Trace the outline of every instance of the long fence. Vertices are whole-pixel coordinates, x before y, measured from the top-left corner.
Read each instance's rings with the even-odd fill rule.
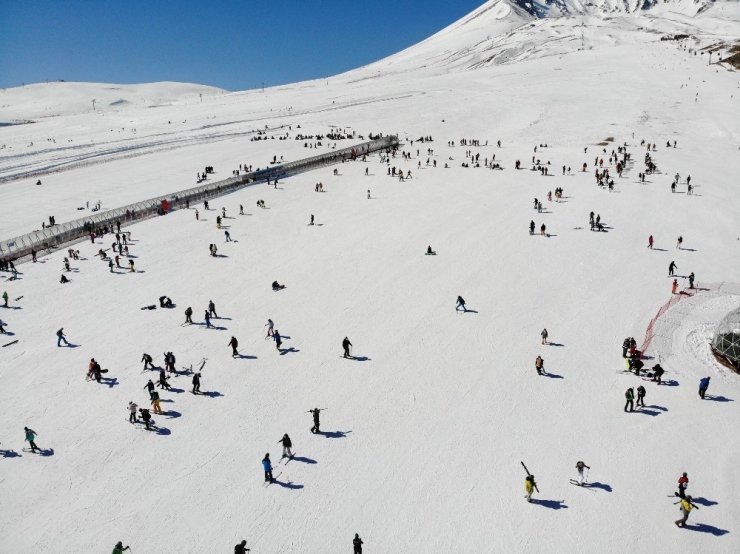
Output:
[[[105,211],[6,240],[0,241],[0,258],[7,260],[21,258],[34,252],[40,253],[58,248],[87,236],[91,233],[101,234],[115,229],[118,224],[122,226],[163,213],[163,204],[165,200],[170,211],[189,206],[191,204],[218,197],[245,187],[286,177],[327,165],[338,163],[381,150],[389,150],[398,146],[398,138],[394,134],[316,156],[273,166],[236,176],[223,180],[159,196],[115,209]]]

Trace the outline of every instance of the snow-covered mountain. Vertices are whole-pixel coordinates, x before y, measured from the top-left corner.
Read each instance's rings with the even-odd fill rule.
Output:
[[[705,48],[726,52],[740,34],[738,3],[661,3],[642,11],[629,1],[619,13],[563,5],[534,8],[495,0],[407,51],[333,78],[229,94],[192,88],[130,92],[114,85],[61,84],[0,91],[1,119],[34,119],[35,123],[0,128],[0,239],[39,229],[50,215],[59,223],[90,215],[98,200],[103,210],[191,187],[206,164],[216,168],[208,182],[228,177],[244,163],[257,167],[322,154],[353,141],[316,139],[327,132],[398,133],[403,153],[384,161],[375,155],[241,191],[129,226],[128,252],[105,262],[115,239],[107,234],[72,246],[81,253],[65,271],[66,251],[40,254],[38,263],[17,263],[18,279],[0,271],[0,293],[8,292],[0,349],[0,554],[109,552],[119,539],[136,554],[230,552],[244,538],[254,554],[350,553],[355,532],[364,540],[365,553],[728,553],[740,552],[739,443],[740,377],[714,360],[708,343],[718,320],[740,305],[739,197],[740,101],[738,74]],[[128,402],[151,406],[144,384],[159,373],[142,367],[142,353],[151,354],[157,367],[170,350],[177,358],[153,431],[128,421]],[[651,338],[644,364],[664,367],[663,385],[626,372],[621,346],[625,337]],[[686,528],[677,529],[676,480],[687,471],[695,505]],[[625,389],[645,387],[645,406],[626,414]],[[539,490],[531,504],[524,500],[524,467],[535,474]],[[277,482],[266,487],[260,462],[270,452]],[[92,357],[107,371],[99,383],[84,380]],[[578,460],[586,461],[588,487],[573,486]],[[280,351],[265,333],[268,317],[284,337]],[[28,451],[23,426],[36,430],[40,455]],[[280,460],[283,433],[292,438],[296,458]],[[321,408],[321,434],[311,433],[311,408]],[[594,172],[608,169],[614,187],[597,186]],[[191,393],[193,373],[203,364],[200,396]],[[707,398],[697,395],[699,378],[712,376]],[[211,299],[218,315],[207,329],[203,315]],[[352,341],[353,360],[342,358],[342,338]],[[604,231],[590,231],[589,213],[597,215]],[[173,310],[157,307],[162,294],[174,300]],[[403,181],[389,174],[393,167],[413,174]],[[467,301],[468,312],[454,310],[458,294]],[[72,345],[56,347],[60,327]],[[185,308],[192,307],[194,325],[183,324]],[[545,376],[535,372],[536,356],[544,358]],[[237,337],[239,356],[226,344]],[[270,290],[275,279],[287,288]]]

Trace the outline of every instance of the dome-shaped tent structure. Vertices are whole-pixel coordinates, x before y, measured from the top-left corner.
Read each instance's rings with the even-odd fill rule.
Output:
[[[724,364],[733,367],[736,371],[740,371],[740,307],[727,314],[718,325],[712,340],[712,349],[718,360]]]

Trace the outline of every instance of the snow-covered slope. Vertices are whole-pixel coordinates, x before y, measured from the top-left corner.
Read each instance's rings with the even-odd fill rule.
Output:
[[[443,52],[458,52],[487,33],[484,18],[502,8],[489,2],[449,32],[398,55],[396,67],[381,64],[334,78],[158,106],[42,118],[34,124],[0,128],[0,238],[37,228],[49,214],[60,222],[85,213],[85,200],[101,200],[105,208],[190,186],[205,164],[214,165],[219,179],[244,163],[263,166],[275,157],[295,160],[350,142],[295,138],[330,131],[399,133],[409,157],[348,163],[242,192],[130,227],[136,273],[109,267],[94,254],[115,240],[109,236],[79,243],[68,284],[59,284],[65,251],[22,264],[18,281],[0,273],[0,290],[7,290],[11,306],[0,313],[8,332],[0,347],[0,552],[107,552],[120,539],[135,552],[228,552],[244,537],[254,553],[349,553],[354,532],[365,540],[365,552],[737,552],[740,548],[737,420],[740,415],[740,377],[714,362],[707,345],[715,322],[740,303],[740,200],[736,192],[740,142],[739,78],[686,41],[660,41],[665,31],[693,26],[695,36],[737,38],[736,3],[716,4],[695,18],[674,13],[534,19],[514,8],[494,22],[526,26],[509,37],[510,47],[546,24],[580,40],[581,22],[591,47],[566,49],[549,40],[515,63],[445,66]],[[161,367],[164,351],[175,352],[177,370],[151,433],[127,422],[126,404],[148,405],[141,355],[147,351]],[[641,341],[656,312],[674,297],[674,304],[655,325],[647,366],[659,362],[667,369],[662,386],[622,372],[621,342],[628,335]],[[676,529],[675,480],[686,470],[697,506],[686,529]],[[625,388],[646,386],[646,406],[635,414],[623,412]],[[524,501],[522,460],[536,476],[540,491],[533,505]],[[693,271],[699,289],[673,296],[666,269],[673,260],[681,290]],[[594,166],[602,157],[615,181],[613,192],[594,184]],[[45,456],[22,451],[25,424],[38,432]],[[107,369],[107,386],[83,379],[92,356]],[[270,451],[278,482],[264,488],[260,459]],[[577,460],[588,463],[590,489],[571,486]],[[202,396],[190,394],[191,368],[204,358]],[[609,157],[624,144],[632,156],[621,178]],[[289,433],[298,457],[280,464],[279,438]],[[263,333],[270,317],[285,339],[280,354]],[[657,145],[650,153],[659,170],[639,181],[647,151],[643,141]],[[328,408],[321,415],[323,435],[312,435],[310,408]],[[163,294],[173,298],[175,309],[141,310]],[[201,324],[209,299],[216,303],[215,330]],[[697,398],[698,378],[712,376],[708,399]],[[591,210],[606,224],[604,233],[588,231]],[[356,360],[341,359],[341,340],[351,339]],[[74,347],[56,347],[55,332],[62,326]],[[387,174],[390,166],[413,172],[403,183]],[[537,376],[533,361],[541,354],[550,376]],[[547,236],[528,234],[529,221],[546,225]],[[239,359],[226,346],[232,335],[239,339]],[[458,294],[473,312],[455,313]],[[189,305],[196,325],[181,325]],[[551,345],[540,344],[541,328],[548,328]],[[494,155],[502,171],[483,167]],[[277,293],[269,288],[274,279],[288,286]],[[538,158],[549,174],[530,170]],[[215,227],[223,206],[226,230]],[[223,257],[207,256],[213,242]],[[409,142],[431,134],[432,143]],[[547,197],[562,186],[563,199]],[[677,193],[669,187],[678,172]]]

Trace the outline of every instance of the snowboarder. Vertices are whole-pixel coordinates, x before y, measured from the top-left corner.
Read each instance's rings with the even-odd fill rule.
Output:
[[[152,356],[146,353],[144,353],[141,360],[144,364],[143,369],[144,370],[148,369],[150,366],[153,370],[154,369]]]
[[[354,538],[353,541],[353,553],[356,554],[362,554],[362,548],[363,542],[358,533],[356,533]]]
[[[625,395],[626,401],[624,409],[625,412],[629,411],[630,412],[634,412],[634,391],[631,387],[626,390]]]
[[[678,287],[678,283],[677,279],[674,279],[672,283],[672,294],[677,294]]]
[[[350,348],[352,344],[348,338],[349,337],[345,337],[342,342],[342,346],[344,350],[344,353],[343,357],[346,358],[352,358],[351,354],[350,353]]]
[[[685,491],[689,483],[689,479],[685,471],[678,480],[678,491],[677,495],[681,498],[685,498]]]
[[[637,389],[637,395],[636,406],[640,406],[644,407],[644,398],[646,394],[646,389],[641,384]]]
[[[63,332],[63,328],[61,328],[57,331],[56,335],[58,339],[57,344],[58,348],[59,346],[60,348],[62,340],[64,342],[66,346],[69,346],[69,344],[65,337],[65,336]]]
[[[692,496],[687,496],[680,500],[680,510],[682,514],[682,518],[674,522],[677,527],[685,527],[690,511],[694,508],[699,509],[696,505],[692,503]]]
[[[532,502],[531,498],[534,490],[536,486],[536,483],[533,475],[530,474],[525,477],[525,493],[526,491],[525,497],[528,502]]]
[[[238,343],[237,339],[233,336],[232,335],[230,342],[229,340],[228,346],[231,346],[232,350],[232,357],[238,357],[239,355],[238,350],[237,352]]]
[[[265,326],[268,327],[267,332],[266,338],[273,336],[274,332],[274,324],[272,320],[268,318],[267,323]]]
[[[191,318],[192,316],[193,310],[192,312],[192,307],[187,307],[184,313],[185,313],[186,318],[184,324],[193,324],[193,322]]]
[[[321,409],[315,408],[307,412],[312,413],[313,419],[313,426],[310,431],[315,434],[319,433],[320,427],[320,413]]]
[[[661,364],[655,364],[652,369],[653,370],[653,374],[652,381],[656,381],[659,386],[661,384],[661,380],[663,373],[664,375],[664,369],[659,365]]]
[[[211,317],[214,318],[218,319],[218,316],[215,309],[215,305],[213,301],[209,299],[208,308],[208,312]]]
[[[706,376],[700,380],[699,387],[699,395],[703,400],[705,397],[705,395],[709,385],[710,381],[710,377]]]
[[[200,389],[201,381],[200,383],[201,373],[198,372],[193,375],[192,382],[193,386],[192,393],[194,394],[198,394],[200,393]]]
[[[242,540],[241,542],[234,546],[234,554],[245,554],[246,552],[250,552],[250,548],[246,548],[246,544],[247,542],[246,540]]]
[[[128,402],[129,418],[130,423],[136,423],[137,421],[137,416],[136,414],[138,407],[133,401]]]
[[[129,550],[130,546],[123,547],[122,542],[118,541],[114,547],[112,554],[122,554],[125,550]]]
[[[294,455],[291,451],[292,446],[292,442],[290,438],[287,433],[277,442],[282,443],[283,451],[282,458],[290,458],[292,459]]]
[[[34,453],[38,450],[40,450],[35,443],[35,438],[37,437],[37,433],[33,430],[27,427],[24,427],[25,435],[25,441],[29,443],[32,452]]]
[[[463,312],[467,312],[467,309],[465,304],[465,300],[460,296],[457,297],[456,306],[456,311],[459,311],[461,307]]]
[[[544,328],[541,333],[542,341],[541,345],[542,344],[544,345],[548,344],[547,342],[548,336],[548,332],[546,328]]]
[[[536,370],[539,375],[543,375],[545,373],[544,370],[544,361],[542,357],[538,355],[535,361],[535,366]]]
[[[266,453],[262,461],[262,464],[265,476],[265,482],[274,483],[274,479],[272,473],[272,467],[269,455],[269,453]]]
[[[669,265],[668,272],[669,276],[673,276],[674,274],[674,270],[677,269],[677,264],[676,266],[675,261],[671,261],[671,262]]]
[[[577,469],[578,473],[578,483],[582,486],[583,486],[585,482],[584,473],[584,468],[590,470],[590,467],[586,465],[584,461],[578,461],[575,467]]]

